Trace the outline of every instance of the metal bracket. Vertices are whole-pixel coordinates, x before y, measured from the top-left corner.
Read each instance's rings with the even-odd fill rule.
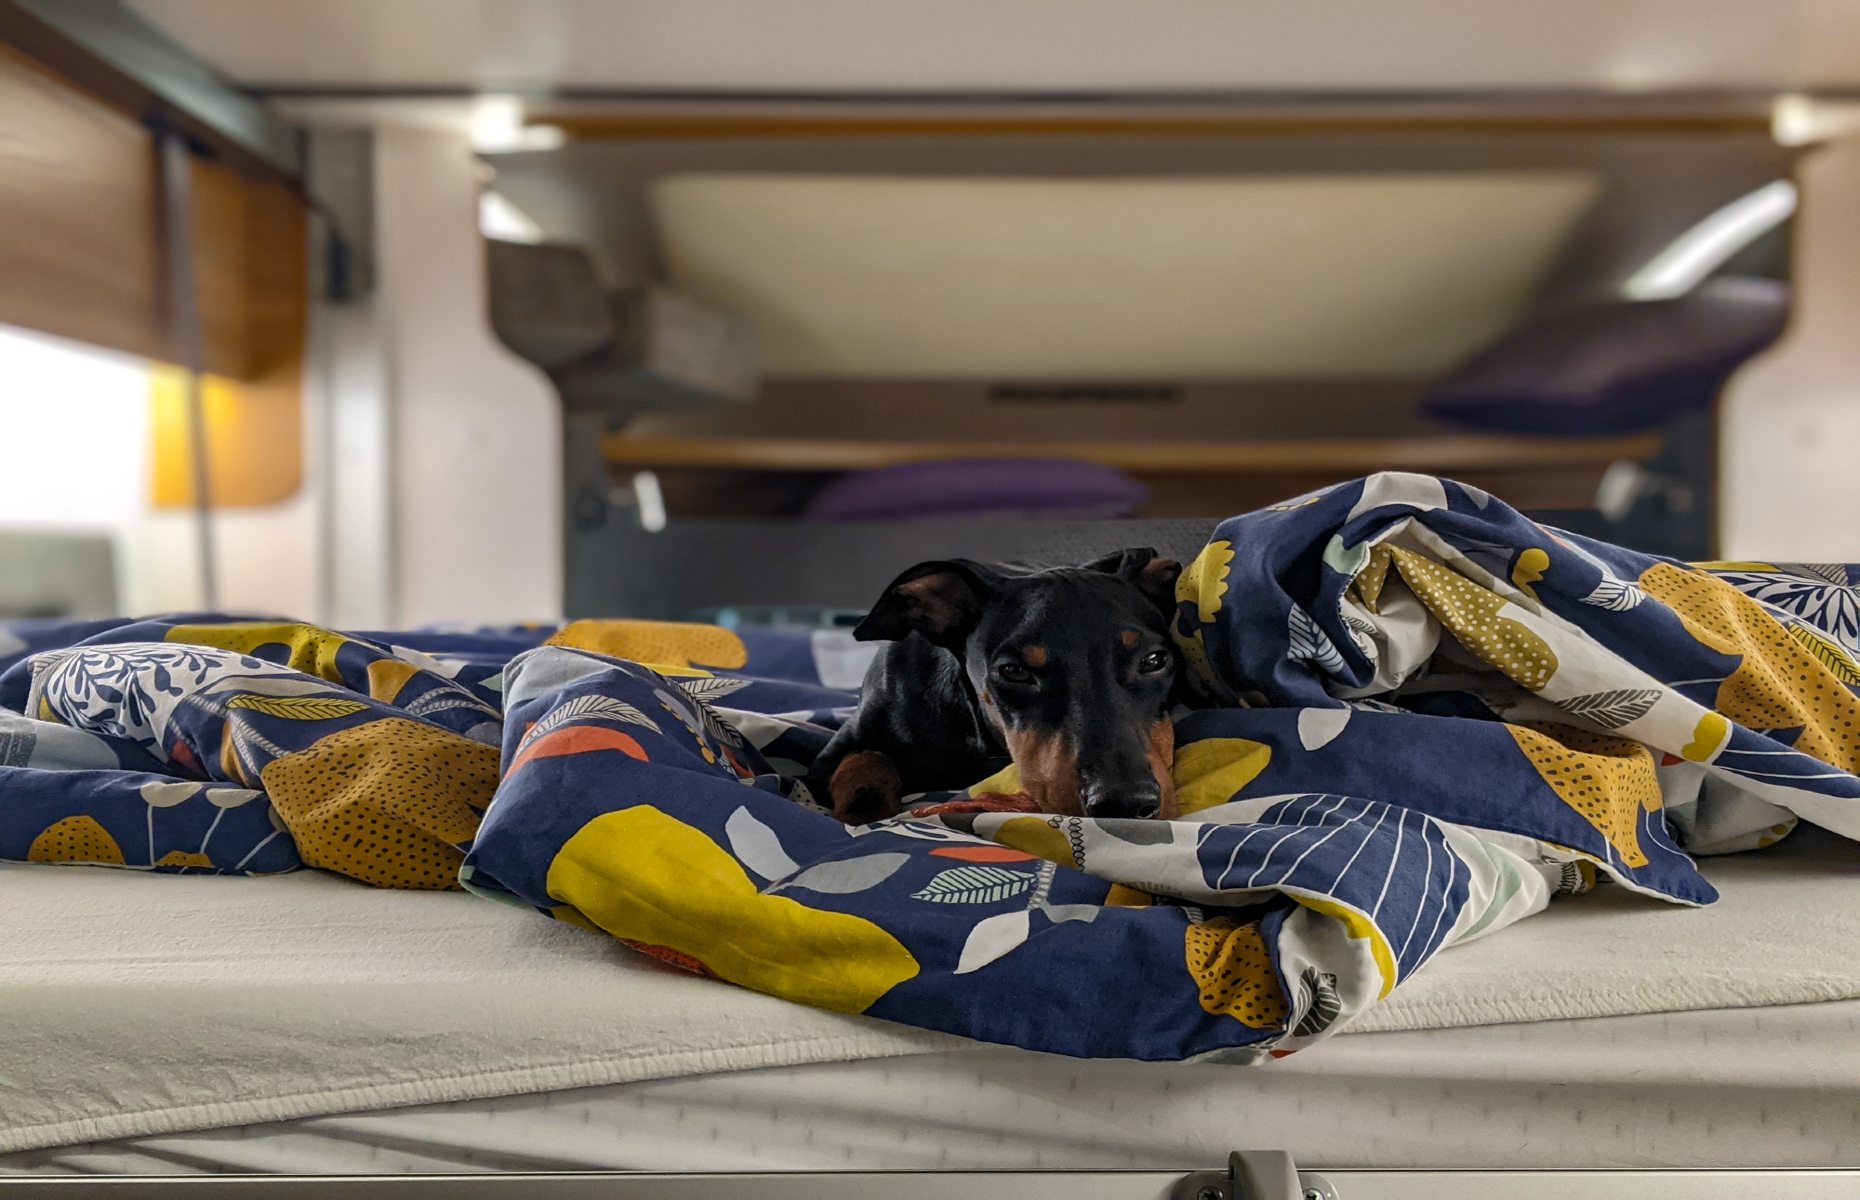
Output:
[[[1291,1155],[1283,1151],[1236,1151],[1231,1153],[1225,1177],[1209,1177],[1213,1174],[1190,1176],[1186,1195],[1194,1200],[1340,1200],[1336,1189],[1320,1174],[1299,1171]]]
[[[326,230],[321,264],[320,293],[331,302],[357,301],[371,293],[375,283],[375,222],[374,133],[367,128],[316,127],[305,133],[305,189]]]

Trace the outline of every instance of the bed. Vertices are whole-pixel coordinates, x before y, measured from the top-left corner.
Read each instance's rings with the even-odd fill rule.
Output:
[[[259,882],[0,867],[9,915],[0,939],[11,1042],[0,1171],[48,1174],[817,1171],[1188,1170],[1216,1167],[1233,1147],[1282,1147],[1313,1171],[1638,1169],[1860,1169],[1860,943],[1844,935],[1860,917],[1860,847],[1816,833],[1707,868],[1724,899],[1707,910],[1657,910],[1625,894],[1561,903],[1514,932],[1451,953],[1318,1054],[1253,1071],[1215,1065],[1083,1061],[986,1046],[786,1004],[670,971],[580,930],[545,925],[456,893],[377,892],[319,873]],[[1654,922],[1674,925],[1658,958],[1623,953]],[[1580,951],[1595,967],[1576,979],[1552,965]]]
[[[9,905],[0,986],[14,1040],[0,1084],[0,1164],[45,1187],[56,1173],[345,1172],[369,1176],[588,1170],[607,1194],[678,1195],[680,1172],[792,1172],[754,1187],[856,1188],[879,1165],[936,1188],[977,1170],[1075,1194],[1243,1194],[1279,1167],[1281,1185],[1349,1196],[1416,1195],[1421,1173],[1553,1194],[1633,1185],[1639,1194],[1839,1194],[1854,1187],[1860,952],[1851,936],[1860,848],[1812,827],[1854,830],[1845,725],[1860,669],[1836,640],[1853,572],[1738,563],[1693,570],[1544,530],[1474,488],[1390,475],[1328,489],[1221,525],[1177,590],[1185,659],[1279,690],[1280,702],[1182,716],[1176,745],[1181,823],[1025,817],[985,783],[863,832],[828,821],[785,776],[834,716],[819,646],[781,681],[693,668],[760,644],[760,634],[602,622],[425,640],[426,651],[307,627],[190,617],[98,629],[0,672],[0,701],[40,723],[0,825],[0,858],[105,862],[142,871],[0,867]],[[119,769],[59,775],[34,758],[41,744],[68,769],[110,746]],[[287,871],[277,844],[330,869],[243,882],[214,874]],[[348,814],[402,822],[366,857]],[[1622,734],[1543,732],[1542,706]],[[1509,683],[1483,693],[1466,673],[1483,653]],[[73,799],[90,807],[13,847]],[[1367,799],[1394,790],[1419,816]]]

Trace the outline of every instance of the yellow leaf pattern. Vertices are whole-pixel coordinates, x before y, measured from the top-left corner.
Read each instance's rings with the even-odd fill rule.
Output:
[[[292,669],[332,682],[343,682],[336,655],[352,639],[334,631],[303,623],[254,622],[208,625],[179,625],[170,629],[163,639],[169,642],[206,646],[248,655],[267,645],[283,645],[291,651],[282,664]]]
[[[1805,626],[1793,625],[1788,627],[1788,633],[1837,678],[1849,686],[1860,686],[1860,665],[1855,662],[1845,649],[1831,639]]]
[[[1835,670],[1753,600],[1713,575],[1661,563],[1650,568],[1640,577],[1641,588],[1677,612],[1691,637],[1721,654],[1739,657],[1739,665],[1719,686],[1713,707],[1729,721],[1757,730],[1802,728],[1792,747],[1850,773],[1860,768],[1860,703]]]
[[[1267,767],[1271,759],[1271,748],[1264,743],[1238,738],[1204,738],[1178,746],[1171,772],[1175,787],[1177,816],[1185,816],[1228,803]]]
[[[858,916],[808,907],[782,895],[763,895],[738,862],[705,834],[651,807],[637,806],[597,816],[569,838],[548,866],[546,891],[615,937],[669,948],[696,959],[719,977],[783,998],[846,1012],[860,1013],[895,986],[919,974],[919,965],[909,951],[881,926]]]
[[[1216,540],[1208,543],[1178,578],[1176,593],[1178,602],[1196,604],[1199,620],[1204,624],[1212,623],[1221,609],[1234,556],[1232,544],[1223,540]]]
[[[734,670],[747,664],[747,649],[738,634],[717,625],[641,620],[582,620],[569,623],[545,643],[590,651],[611,657],[652,665],[664,674],[667,667],[688,671],[697,666]]]
[[[42,863],[83,863],[121,866],[125,864],[125,857],[118,843],[94,818],[87,816],[73,816],[61,820],[46,828],[31,842],[26,861]]]
[[[227,703],[229,708],[260,713],[275,718],[299,721],[311,721],[337,719],[367,710],[369,706],[364,702],[336,697],[279,697],[251,694],[237,695]]]
[[[1550,563],[1550,557],[1544,549],[1532,547],[1522,552],[1513,568],[1512,579],[1514,585],[1534,600],[1538,598],[1532,584],[1541,581]]]

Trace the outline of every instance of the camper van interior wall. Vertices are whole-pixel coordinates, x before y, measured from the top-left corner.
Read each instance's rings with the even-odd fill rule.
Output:
[[[1458,1200],[1854,1200],[1860,1188],[1860,289],[1860,0],[1196,0],[0,0],[0,1200],[184,1200],[192,1191],[377,1200],[865,1200]]]

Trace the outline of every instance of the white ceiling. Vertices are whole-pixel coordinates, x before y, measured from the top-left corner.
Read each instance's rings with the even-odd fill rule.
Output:
[[[1422,377],[1442,371],[1500,334],[1522,313],[1553,257],[1597,194],[1597,181],[1580,173],[1511,173],[1114,180],[887,178],[705,174],[669,176],[653,184],[652,203],[668,277],[683,291],[753,318],[769,373],[799,377],[936,378],[955,365],[985,378]]]
[[[1850,0],[1200,0],[131,0],[131,5],[239,83],[263,87],[842,91],[1435,91],[1513,89],[1652,90],[1718,88],[1780,89],[1860,84],[1860,3]]]

